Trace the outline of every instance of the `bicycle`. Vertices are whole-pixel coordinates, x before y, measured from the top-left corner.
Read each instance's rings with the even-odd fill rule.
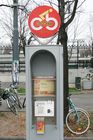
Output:
[[[66,125],[70,132],[74,133],[72,134],[80,135],[85,133],[89,128],[90,124],[90,120],[89,115],[87,111],[81,108],[77,108],[73,102],[70,97],[71,96],[70,94],[68,98],[67,98],[70,110],[69,111],[69,112],[66,117]]]
[[[22,108],[22,106],[17,93],[16,89],[14,85],[10,85],[10,87],[5,89],[3,92],[1,98],[2,96],[2,99],[6,100],[6,102],[8,106],[8,107],[16,116],[18,113],[18,108],[17,110],[18,106],[21,110]]]

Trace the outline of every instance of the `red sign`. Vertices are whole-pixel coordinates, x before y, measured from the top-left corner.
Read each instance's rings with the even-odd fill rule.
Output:
[[[45,127],[44,118],[40,117],[41,118],[37,118],[36,126],[36,130],[37,134],[44,134],[45,130]]]
[[[56,10],[49,6],[40,6],[36,8],[31,12],[30,12],[28,20],[28,24],[30,29],[32,33],[38,37],[43,38],[47,38],[52,36],[58,32],[60,26],[61,20],[60,22],[60,17]]]

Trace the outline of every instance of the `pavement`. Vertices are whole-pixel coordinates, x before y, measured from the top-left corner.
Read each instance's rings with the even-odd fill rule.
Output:
[[[12,138],[8,137],[10,138],[6,137],[8,138],[0,137],[0,140],[26,140],[26,138],[13,138],[11,137]]]
[[[81,92],[71,96],[72,99],[74,103],[77,107],[82,108],[88,111],[93,111],[93,91],[87,91],[89,90],[85,91],[81,91]]]
[[[77,138],[73,137],[75,138],[65,138],[60,140],[93,140],[93,138],[85,138],[87,137],[81,138],[83,137],[79,138],[81,137]],[[1,136],[0,140],[26,140],[26,138],[2,138]]]

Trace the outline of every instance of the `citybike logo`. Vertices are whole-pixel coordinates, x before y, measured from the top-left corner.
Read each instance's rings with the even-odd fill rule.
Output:
[[[32,21],[31,21],[31,26],[34,30],[41,30],[45,26],[46,29],[48,29],[48,30],[55,30],[57,28],[58,24],[57,20],[55,18],[52,17],[49,17],[49,13],[52,12],[52,9],[50,9],[39,15],[40,16],[32,19]],[[35,21],[37,21],[36,26],[35,25],[34,23],[35,23]],[[53,22],[54,22],[54,25],[53,25]],[[40,17],[40,18],[39,18]],[[53,25],[53,26],[52,25]]]
[[[32,33],[38,37],[45,38],[51,37],[52,36],[56,33],[58,32],[60,25],[60,17],[56,10],[49,6],[40,6],[36,8],[29,14],[28,23],[29,27]]]

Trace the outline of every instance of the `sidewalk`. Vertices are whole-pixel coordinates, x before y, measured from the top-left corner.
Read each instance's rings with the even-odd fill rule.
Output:
[[[80,92],[78,93],[83,94],[92,94],[93,92],[93,90],[80,90]]]
[[[64,140],[93,140],[93,138],[89,138],[83,137],[85,138],[80,137],[82,138],[64,138]],[[0,138],[0,140],[26,140],[26,138]]]

